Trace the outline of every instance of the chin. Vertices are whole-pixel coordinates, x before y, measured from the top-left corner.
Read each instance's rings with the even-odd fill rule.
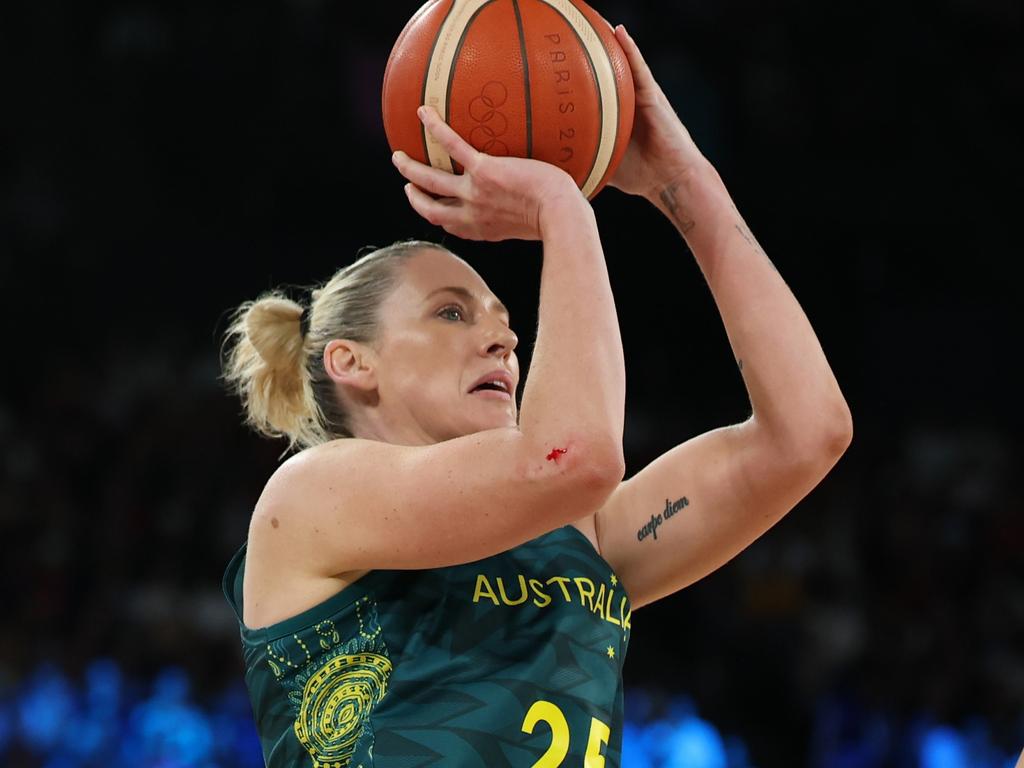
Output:
[[[480,419],[475,422],[479,425],[474,431],[481,431],[500,428],[514,427],[518,427],[518,419],[516,415],[499,412]]]

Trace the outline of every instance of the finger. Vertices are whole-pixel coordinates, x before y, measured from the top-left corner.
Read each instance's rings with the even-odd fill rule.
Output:
[[[457,222],[457,207],[450,198],[446,201],[433,198],[414,184],[405,184],[405,191],[409,200],[410,204],[417,213],[429,222],[437,226],[448,227]]]
[[[474,170],[479,159],[480,153],[470,145],[447,124],[433,107],[422,106],[417,110],[418,115],[430,134],[442,147],[448,155],[470,172]]]
[[[635,84],[641,89],[656,89],[660,91],[660,88],[655,80],[651,71],[638,47],[624,26],[620,24],[615,30],[615,34],[627,57]]]
[[[449,172],[434,168],[418,161],[401,151],[396,151],[392,156],[392,160],[396,167],[403,176],[418,187],[435,195],[446,197],[463,197],[465,181],[463,177],[455,175]]]

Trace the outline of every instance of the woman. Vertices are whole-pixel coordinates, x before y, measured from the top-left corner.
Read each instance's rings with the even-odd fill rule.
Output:
[[[487,240],[540,239],[544,254],[536,346],[519,413],[514,398],[519,372],[508,314],[477,273],[447,250],[429,243],[401,243],[367,255],[315,292],[309,309],[276,295],[242,306],[230,331],[225,376],[244,397],[250,424],[304,449],[274,472],[255,508],[247,541],[225,573],[225,591],[240,620],[249,688],[268,766],[618,766],[621,738],[621,666],[631,629],[631,611],[696,581],[740,552],[805,496],[835,464],[851,440],[850,412],[802,309],[740,218],[716,172],[696,148],[623,27],[615,30],[632,66],[638,99],[632,143],[610,184],[654,203],[682,233],[712,289],[749,394],[753,413],[747,421],[685,441],[623,483],[624,364],[616,314],[592,210],[565,173],[541,162],[481,155],[456,136],[432,110],[420,110],[424,124],[466,171],[454,177],[395,154],[412,208],[459,237]]]

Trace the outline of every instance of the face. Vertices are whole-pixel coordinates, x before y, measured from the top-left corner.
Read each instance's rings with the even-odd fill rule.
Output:
[[[380,315],[381,327],[375,350],[377,361],[377,387],[381,417],[396,434],[415,435],[422,439],[437,442],[487,429],[517,425],[516,389],[519,378],[519,365],[514,350],[519,340],[509,327],[509,314],[476,271],[452,254],[436,249],[424,249],[410,257],[399,267],[401,278],[398,286],[382,304]],[[486,375],[501,371],[511,383],[508,393],[486,388],[474,391],[474,386]]]

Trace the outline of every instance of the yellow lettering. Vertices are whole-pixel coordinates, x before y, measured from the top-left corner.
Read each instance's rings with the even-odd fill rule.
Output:
[[[605,586],[602,582],[599,586],[599,590],[594,600],[595,607],[594,612],[603,618],[605,617],[604,611],[605,605]]]
[[[612,604],[614,596],[614,589],[609,589],[607,597],[607,603],[605,609],[605,619],[609,622],[617,626],[621,626],[620,622],[614,616],[612,612]]]
[[[478,574],[473,598],[473,602],[478,603],[481,597],[486,597],[491,600],[496,606],[500,605],[498,598],[484,574]]]
[[[512,606],[521,604],[525,602],[528,596],[526,581],[521,573],[518,577],[521,590],[521,597],[514,601],[511,601],[506,594],[502,578],[497,576],[497,582],[502,601],[507,605]]]
[[[540,760],[534,763],[532,768],[558,768],[562,763],[569,752],[570,740],[569,725],[564,715],[557,706],[547,701],[539,700],[532,705],[525,716],[521,729],[523,733],[532,734],[538,722],[544,721],[550,730],[551,736],[551,744]]]
[[[592,718],[592,722],[584,764],[584,768],[606,768],[605,756],[601,754],[601,747],[608,744],[610,737],[610,730],[609,726],[596,718]]]
[[[576,577],[574,580],[579,591],[582,605],[586,605],[585,601],[589,602],[590,611],[593,611],[594,584],[591,580],[585,577]],[[583,585],[586,584],[586,589]]]
[[[540,603],[536,598],[532,601],[537,607],[542,608],[548,606],[552,601],[550,596],[549,596],[541,590],[543,583],[536,579],[530,579],[529,582],[531,587],[538,597],[544,600],[546,602]]]
[[[546,583],[549,585],[556,582],[561,589],[567,602],[571,602],[571,597],[565,585],[566,582],[571,581],[566,577],[555,576],[548,579]]]
[[[620,609],[619,611],[623,629],[630,629],[631,627],[630,621],[631,613],[631,609],[627,612],[625,609],[627,598],[623,596],[620,603]]]

